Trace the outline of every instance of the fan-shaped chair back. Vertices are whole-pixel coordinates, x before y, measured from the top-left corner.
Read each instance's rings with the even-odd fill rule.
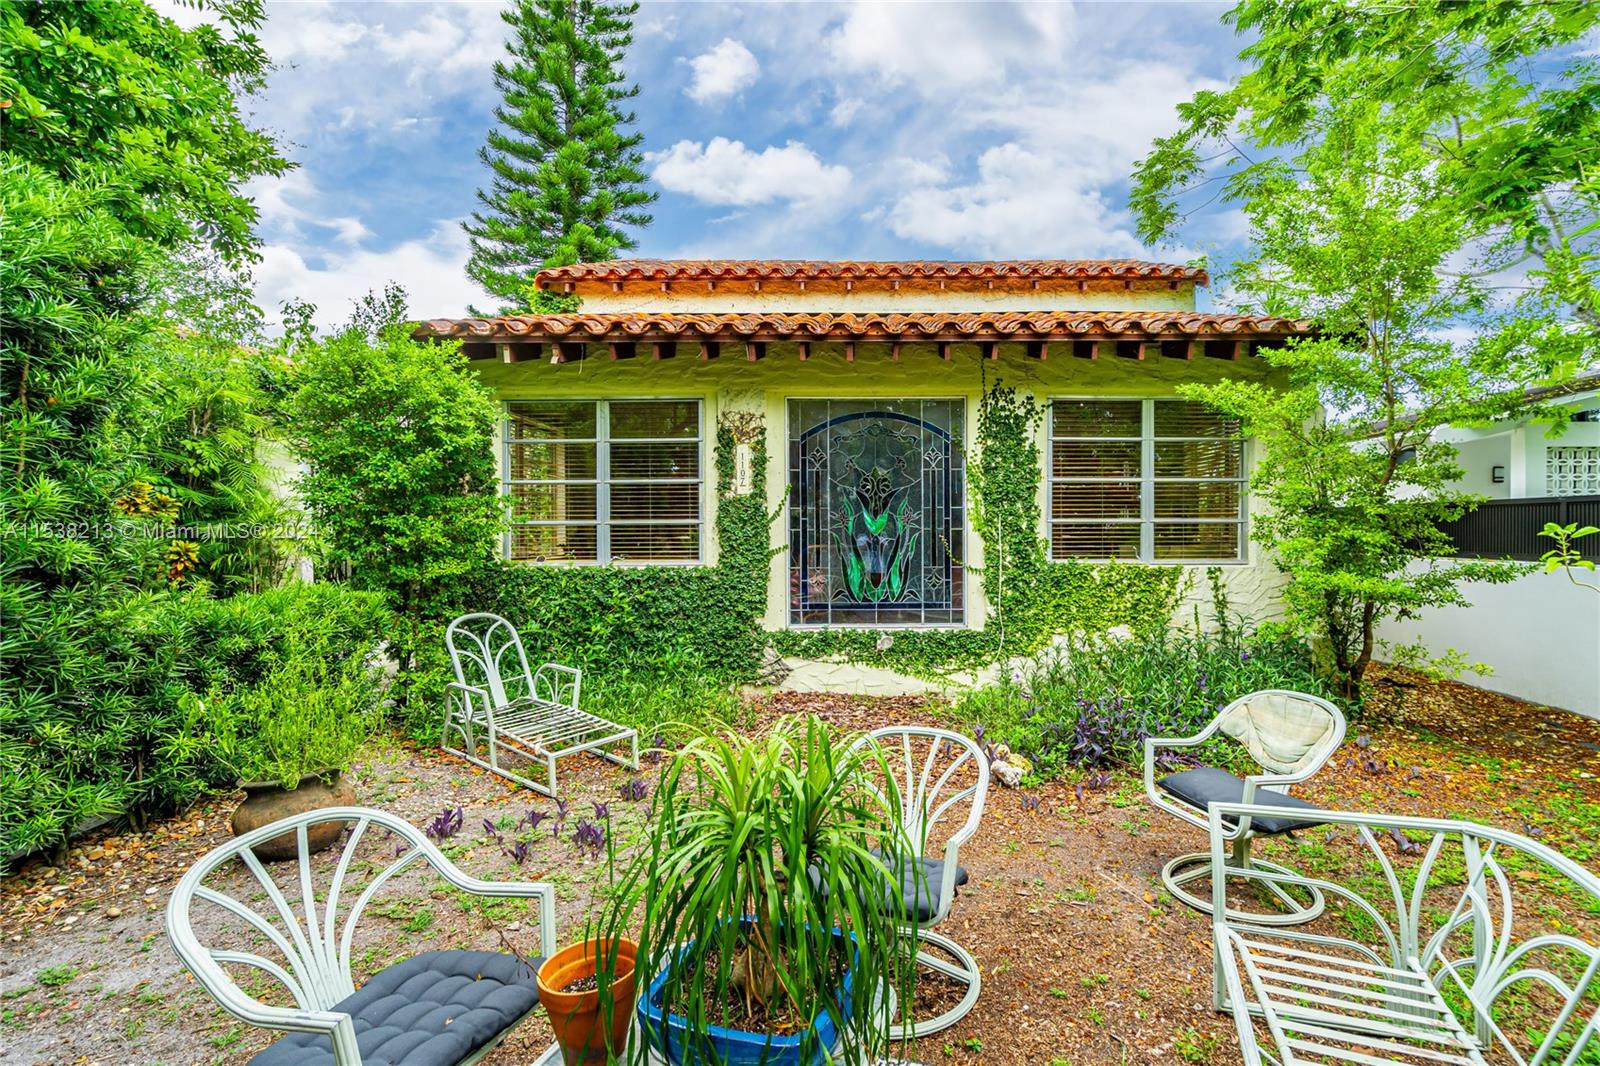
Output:
[[[948,857],[954,863],[954,850],[972,836],[979,824],[989,784],[988,758],[972,739],[954,732],[929,727],[895,726],[876,730],[858,739],[852,746],[853,751],[872,744],[882,755],[887,773],[892,774],[908,837],[920,856],[924,855],[943,837]]]
[[[456,618],[447,629],[446,640],[458,683],[487,692],[494,707],[504,707],[517,700],[536,695],[534,681],[519,633],[507,619],[491,613],[472,613]]]
[[[352,956],[356,928],[363,913],[388,882],[422,859],[458,888],[480,892],[490,885],[462,874],[416,827],[400,817],[376,809],[343,807],[314,811],[253,830],[209,852],[180,879],[167,908],[167,932],[180,958],[211,992],[238,990],[225,964],[261,970],[282,984],[302,1011],[326,1011],[353,993]],[[298,859],[267,865],[253,848],[288,831],[298,842]],[[543,952],[553,949],[553,892],[548,885],[527,883],[508,887],[518,895],[547,895],[550,901],[540,919]],[[313,853],[309,838],[332,823],[343,827],[342,839],[328,851]],[[228,920],[215,921],[215,908]]]

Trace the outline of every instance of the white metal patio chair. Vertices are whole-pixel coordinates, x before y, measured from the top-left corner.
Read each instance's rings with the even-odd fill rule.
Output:
[[[1363,892],[1330,877],[1313,878],[1258,864],[1230,873],[1281,891],[1314,892],[1336,903],[1317,923],[1287,930],[1235,916],[1224,896],[1233,877],[1212,882],[1215,1007],[1234,1014],[1245,1066],[1335,1063],[1478,1066],[1507,1061],[1524,1066],[1587,1066],[1600,1061],[1600,947],[1551,914],[1555,900],[1575,915],[1600,913],[1600,877],[1573,860],[1525,836],[1472,823],[1355,812],[1325,812],[1329,852],[1351,847],[1354,861],[1341,865],[1370,886]],[[1273,813],[1272,806],[1219,803],[1211,807],[1209,826],[1212,861],[1224,862],[1236,823]]]
[[[288,1033],[251,1059],[251,1066],[361,1066],[365,1063],[441,1066],[477,1062],[538,1006],[536,967],[555,947],[555,889],[548,883],[488,882],[463,873],[408,821],[376,809],[339,806],[293,816],[244,834],[204,855],[180,880],[166,908],[166,932],[176,953],[198,982],[227,1012],[249,1024]],[[357,989],[352,970],[358,921],[386,884],[421,859],[454,888],[478,896],[536,898],[541,957],[530,960],[492,951],[430,951],[384,967]],[[228,966],[262,971],[285,989],[294,1006],[266,1005],[240,987]],[[255,854],[252,847],[288,831],[297,835],[298,862],[279,864],[281,880]],[[332,821],[346,823],[349,833],[339,851],[316,857],[307,847],[307,828]],[[239,890],[225,883],[242,868],[252,876]],[[547,1051],[539,1062],[555,1061]]]
[[[1188,738],[1150,738],[1145,741],[1144,782],[1148,799],[1160,809],[1202,829],[1209,828],[1208,808],[1217,803],[1253,803],[1272,808],[1267,814],[1241,819],[1229,827],[1230,852],[1226,868],[1228,873],[1254,866],[1277,868],[1249,854],[1253,837],[1282,834],[1318,825],[1324,813],[1320,807],[1289,794],[1289,787],[1313,777],[1341,744],[1347,727],[1342,713],[1328,701],[1312,695],[1284,690],[1261,690],[1232,701],[1202,732]],[[1198,746],[1219,733],[1238,741],[1267,773],[1240,778],[1214,767],[1201,766],[1156,778],[1160,752]],[[1161,872],[1162,882],[1175,897],[1198,911],[1210,913],[1211,896],[1200,896],[1186,887],[1196,880],[1211,878],[1214,869],[1211,852],[1194,852],[1172,859]],[[1312,920],[1323,911],[1324,900],[1313,890],[1304,901],[1268,882],[1266,887],[1283,911],[1248,915],[1261,924],[1289,925]]]
[[[557,795],[556,760],[580,752],[590,752],[631,769],[639,768],[637,731],[580,710],[581,671],[549,662],[531,671],[520,635],[510,622],[495,614],[477,613],[456,618],[445,635],[457,680],[448,686],[442,741],[442,749],[546,796]],[[542,784],[503,764],[504,757],[544,764],[546,782]],[[452,746],[452,733],[460,738],[460,747]],[[626,755],[615,753],[613,747],[626,750]]]
[[[919,1038],[951,1027],[973,1009],[981,992],[981,972],[972,954],[947,936],[929,931],[948,916],[959,887],[969,882],[969,872],[959,865],[959,848],[975,834],[983,812],[989,781],[988,759],[974,741],[957,733],[928,727],[892,726],[871,732],[854,742],[851,751],[873,744],[883,756],[886,770],[894,775],[914,864],[897,871],[905,922],[919,938],[918,964],[965,986],[963,996],[955,1006],[934,1018],[912,1021],[906,1035]],[[948,815],[951,824],[964,813],[965,817],[941,843],[935,827]],[[930,946],[948,958],[927,950]]]

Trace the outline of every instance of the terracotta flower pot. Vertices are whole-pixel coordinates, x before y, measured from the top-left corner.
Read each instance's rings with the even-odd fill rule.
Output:
[[[328,807],[353,805],[356,799],[353,787],[342,779],[342,772],[335,769],[304,775],[294,789],[284,789],[278,782],[240,782],[247,796],[234,813],[231,823],[234,834],[238,836],[286,817]],[[286,832],[257,845],[253,850],[259,858],[270,861],[294,860],[298,855],[298,844],[295,832]],[[322,851],[336,842],[347,827],[342,822],[327,822],[307,829],[307,844],[311,852]]]
[[[601,1016],[599,990],[565,992],[566,986],[596,974],[597,963],[608,959],[613,943],[606,940],[588,940],[568,946],[548,957],[538,970],[537,980],[541,1002],[547,1011],[566,1065],[605,1064],[608,1050],[620,1054],[625,1045],[633,1011],[637,943],[624,937],[615,941],[616,974],[610,986],[612,1013],[608,1032]]]

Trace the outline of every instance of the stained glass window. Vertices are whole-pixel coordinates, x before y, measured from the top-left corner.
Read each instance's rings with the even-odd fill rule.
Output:
[[[964,405],[961,400],[790,400],[788,410],[790,487],[790,623],[798,625],[958,625],[964,618],[963,530],[965,525],[963,447]]]

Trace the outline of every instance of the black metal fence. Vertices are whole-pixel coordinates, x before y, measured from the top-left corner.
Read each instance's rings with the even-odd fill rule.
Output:
[[[1552,539],[1538,535],[1547,522],[1600,526],[1600,495],[1521,498],[1487,501],[1460,519],[1442,525],[1441,529],[1451,538],[1460,556],[1535,560],[1556,545]],[[1575,545],[1587,555],[1593,555],[1595,550],[1586,540]]]

